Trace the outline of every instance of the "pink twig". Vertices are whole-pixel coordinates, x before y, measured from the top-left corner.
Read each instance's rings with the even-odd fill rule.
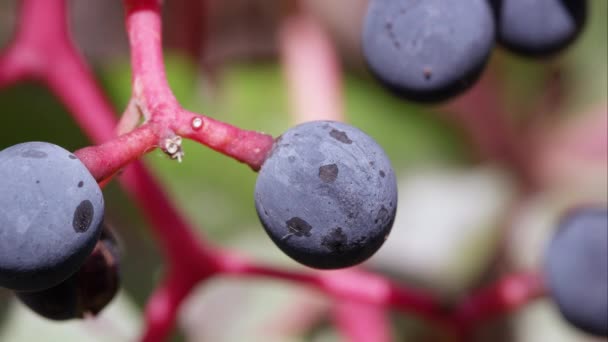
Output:
[[[394,308],[404,312],[413,313],[435,321],[442,321],[443,317],[442,305],[436,301],[432,295],[397,284],[379,275],[354,269],[350,269],[335,271],[326,271],[311,273],[281,270],[256,264],[234,254],[226,254],[221,259],[220,269],[224,274],[236,276],[262,276],[286,280],[310,286],[333,298],[351,300],[367,304]]]
[[[169,273],[166,278],[156,290],[149,300],[145,310],[145,323],[146,329],[141,339],[144,342],[160,342],[165,340],[170,334],[173,328],[178,309],[183,301],[196,283],[196,279],[184,277],[184,273]]]
[[[342,335],[349,341],[354,342],[367,342],[371,341],[380,342],[388,342],[394,340],[391,336],[391,328],[388,322],[386,309],[380,306],[368,305],[353,301],[345,300],[335,302],[333,313],[333,319]]]
[[[540,275],[536,273],[520,273],[506,276],[488,287],[477,291],[461,301],[451,316],[451,321],[455,323],[459,331],[465,335],[481,323],[513,311],[534,300],[545,296],[545,289]]]
[[[157,0],[125,0],[127,12],[127,28],[131,49],[131,56],[133,68],[133,99],[146,119],[158,124],[158,136],[161,140],[177,134],[204,144],[213,149],[247,164],[255,170],[259,169],[273,143],[273,138],[268,135],[252,131],[247,131],[225,123],[200,115],[192,113],[181,108],[170,89],[166,79],[162,54],[160,9]]]
[[[283,69],[287,81],[290,107],[290,113],[297,123],[315,120],[325,120],[344,121],[341,72],[339,59],[329,36],[313,16],[302,10],[284,20],[281,27],[279,44]]]

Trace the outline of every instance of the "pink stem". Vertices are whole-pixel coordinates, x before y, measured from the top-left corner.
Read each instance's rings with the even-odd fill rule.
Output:
[[[443,320],[442,306],[431,295],[396,284],[381,276],[375,274],[353,269],[307,273],[281,270],[256,264],[234,254],[225,253],[221,260],[220,268],[222,273],[235,276],[262,276],[286,280],[310,286],[333,298],[351,300],[370,305],[375,305],[394,308],[405,312],[415,313],[431,320],[439,321]]]
[[[173,328],[178,310],[181,304],[196,283],[196,280],[183,276],[183,273],[169,273],[165,279],[155,291],[148,301],[145,311],[145,315],[146,329],[141,339],[144,342],[161,342],[167,339]]]
[[[368,305],[353,301],[343,300],[335,303],[333,314],[333,319],[342,335],[349,341],[354,342],[367,342],[371,341],[380,342],[388,342],[393,340],[391,333],[391,328],[387,320],[386,313],[386,309],[380,306]]]
[[[189,139],[199,142],[215,150],[220,152],[248,165],[255,171],[259,170],[263,163],[275,140],[269,135],[253,131],[244,130],[228,124],[203,116],[183,110],[176,120],[172,122],[171,128],[178,134]],[[195,120],[200,120],[200,126],[197,125]]]
[[[152,148],[147,146],[154,146],[157,139],[152,130],[150,125],[144,125],[137,129],[100,145],[82,148],[74,153],[88,168],[95,179],[99,182],[103,181],[113,176],[115,172],[141,157]]]
[[[453,312],[451,319],[461,333],[466,334],[481,323],[513,311],[536,299],[543,297],[546,291],[542,281],[541,276],[537,273],[520,273],[506,276],[488,287],[474,292],[468,297],[463,299]]]
[[[339,59],[329,36],[313,16],[301,10],[297,14],[284,19],[281,28],[279,41],[282,65],[287,82],[290,106],[290,113],[297,123],[315,120],[322,120],[345,121],[344,115],[341,73]]]
[[[133,99],[148,120],[159,124],[157,133],[161,139],[168,137],[175,133],[209,146],[213,149],[242,162],[246,163],[256,171],[260,168],[268,152],[272,148],[273,138],[269,135],[252,131],[247,131],[202,115],[198,115],[182,109],[170,89],[166,79],[162,54],[160,8],[157,0],[125,0],[127,11],[127,30],[131,47],[131,54],[133,69]],[[195,118],[200,119],[200,126],[194,122]]]

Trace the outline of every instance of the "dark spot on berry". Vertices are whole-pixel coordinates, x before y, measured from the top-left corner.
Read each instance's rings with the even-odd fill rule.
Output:
[[[335,139],[343,143],[347,144],[351,144],[353,142],[349,138],[345,132],[334,129],[332,129],[331,133],[330,131],[330,136]]]
[[[76,232],[86,232],[90,226],[92,222],[94,214],[94,208],[92,203],[88,200],[83,200],[77,207],[74,213],[73,222],[73,227]]]
[[[379,173],[380,177],[384,178],[385,176],[385,172],[382,170],[380,170]]]
[[[380,224],[384,224],[387,220],[389,216],[389,213],[387,209],[383,206],[381,206],[381,207],[377,214],[376,218],[374,222],[377,224],[382,223]]]
[[[70,159],[77,159],[77,157],[71,154],[68,156]]]
[[[296,236],[300,237],[304,236],[309,237],[311,236],[310,230],[311,231],[313,227],[304,220],[298,217],[294,217],[287,221],[286,220],[287,228],[288,228],[290,233]]]
[[[77,186],[80,188],[82,188],[84,184],[83,181],[80,181]]]
[[[319,168],[319,177],[323,182],[328,183],[334,182],[336,180],[339,170],[336,164],[327,164],[329,165],[324,165]]]
[[[40,182],[40,180],[36,180],[36,184],[39,184]]]
[[[46,156],[48,155],[44,152],[32,149],[33,150],[28,150],[22,153],[21,156],[25,158],[31,158],[40,159],[48,157]]]
[[[329,234],[323,237],[322,244],[323,246],[328,248],[333,252],[339,253],[343,253],[345,250],[347,241],[347,237],[343,232],[341,227],[337,227],[332,230]]]

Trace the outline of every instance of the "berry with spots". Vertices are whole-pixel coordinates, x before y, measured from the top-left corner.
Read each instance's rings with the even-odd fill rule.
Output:
[[[42,142],[25,142],[0,151],[0,188],[2,192],[0,199],[0,286],[19,291],[38,291],[52,287],[62,282],[78,270],[93,249],[100,235],[104,211],[104,202],[102,192],[95,180],[81,161],[68,151],[54,144]]]
[[[395,176],[389,160],[379,145],[370,137],[355,127],[342,123],[326,121],[315,121],[293,127],[276,140],[274,148],[260,170],[255,187],[255,203],[258,215],[266,231],[279,248],[289,256],[302,264],[319,269],[337,269],[355,265],[367,259],[379,249],[389,234],[396,214],[397,188]]]
[[[545,256],[545,276],[551,295],[565,319],[575,326],[589,333],[601,336],[608,336],[608,208],[584,208],[571,212],[563,219],[557,232],[549,244]]]
[[[384,85],[405,98],[416,101],[432,102],[445,100],[466,90],[476,81],[485,66],[494,44],[495,36],[495,22],[490,5],[486,0],[428,0],[424,1],[404,0],[372,0],[369,5],[365,19],[362,42],[364,56],[371,71]]]

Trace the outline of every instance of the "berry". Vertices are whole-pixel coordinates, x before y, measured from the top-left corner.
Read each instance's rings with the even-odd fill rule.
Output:
[[[442,101],[466,90],[478,79],[487,61],[494,44],[495,21],[488,0],[427,0],[423,1],[405,0],[372,0],[366,13],[362,42],[364,56],[372,73],[389,88],[405,98],[416,101]]]
[[[496,12],[497,22],[497,38],[499,43],[512,52],[528,56],[545,56],[553,54],[564,49],[573,42],[582,30],[586,19],[587,0],[492,0]]]
[[[329,269],[348,267],[364,261],[377,251],[388,236],[396,214],[397,194],[396,179],[389,160],[379,145],[370,137],[358,129],[343,123],[324,121],[316,121],[299,125],[290,129],[277,139],[273,148],[260,170],[255,187],[255,204],[259,218],[270,237],[283,252],[300,263],[314,268]]]
[[[565,319],[575,326],[589,333],[602,336],[608,336],[608,209],[588,208],[573,211],[563,219],[557,232],[551,241],[546,252],[545,271],[546,280],[551,294]]]
[[[84,165],[70,152],[58,146],[43,142],[27,142],[10,147],[0,151],[0,232],[0,286],[19,291],[38,291],[57,285],[78,270],[94,247],[101,231],[101,225],[104,213],[104,203],[102,193],[97,183]]]
[[[119,258],[117,244],[112,234],[109,230],[104,229],[101,237],[90,256],[86,260],[80,270],[58,285],[46,290],[35,292],[16,292],[17,298],[32,310],[42,316],[54,320],[64,320],[78,318],[82,318],[87,314],[96,315],[110,302],[117,292],[119,287]]]

